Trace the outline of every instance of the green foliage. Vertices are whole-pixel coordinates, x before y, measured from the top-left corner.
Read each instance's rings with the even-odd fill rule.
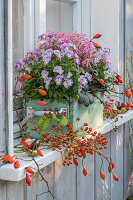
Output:
[[[39,131],[43,131],[47,129],[50,125],[50,119],[45,116],[44,116],[40,117],[40,118],[38,122],[38,127]]]
[[[64,126],[66,126],[68,123],[68,119],[67,118],[63,118],[59,123],[59,125]]]

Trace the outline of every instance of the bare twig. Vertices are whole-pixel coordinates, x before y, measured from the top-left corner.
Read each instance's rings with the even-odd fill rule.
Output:
[[[50,193],[53,199],[54,200],[56,198],[51,191],[47,180],[46,180],[42,174],[42,172],[40,170],[39,166],[34,157],[31,151],[29,150],[28,150],[31,154],[31,156],[37,167],[37,171],[38,171],[43,181],[46,183],[47,187],[47,192],[43,192],[46,193]],[[39,196],[38,194],[37,196]]]

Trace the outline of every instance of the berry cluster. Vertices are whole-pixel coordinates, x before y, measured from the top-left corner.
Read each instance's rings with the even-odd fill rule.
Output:
[[[57,122],[57,126],[53,125],[48,133],[48,131],[41,132],[42,139],[40,141],[42,148],[45,148],[50,149],[53,151],[57,151],[61,152],[62,158],[62,162],[63,166],[69,166],[73,164],[78,165],[80,161],[80,157],[82,159],[83,173],[86,177],[87,174],[87,170],[84,166],[83,160],[86,158],[87,154],[94,155],[94,153],[99,154],[100,158],[104,157],[108,161],[109,165],[108,171],[111,172],[114,167],[114,163],[112,163],[112,160],[105,157],[101,150],[106,150],[108,141],[106,139],[103,134],[99,133],[96,131],[92,131],[92,127],[88,127],[88,123],[84,123],[83,126],[79,127],[77,130],[73,130],[73,128],[69,123],[65,126],[60,126]],[[33,149],[29,143],[25,141],[22,141],[22,143],[23,147],[27,150]],[[41,156],[43,156],[42,151],[38,148],[37,144],[35,147],[34,145],[34,150],[37,150],[37,154]],[[100,175],[102,179],[106,179],[104,173],[100,170]],[[67,130],[64,135],[62,132],[64,128],[66,128],[67,126]],[[30,121],[34,126],[34,122],[32,118],[31,117]],[[79,120],[80,122],[80,117],[77,118],[77,124]],[[117,177],[113,173],[113,177]],[[56,112],[57,111],[59,109],[55,108]],[[119,178],[114,178],[114,180],[118,179]],[[39,130],[38,133],[40,134]]]

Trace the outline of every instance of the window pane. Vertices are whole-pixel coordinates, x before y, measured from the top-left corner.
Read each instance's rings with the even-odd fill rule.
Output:
[[[49,30],[61,31],[62,32],[71,33],[73,30],[73,15],[72,10],[73,4],[71,3],[66,2],[62,2],[58,0],[47,0],[46,3],[46,29]]]

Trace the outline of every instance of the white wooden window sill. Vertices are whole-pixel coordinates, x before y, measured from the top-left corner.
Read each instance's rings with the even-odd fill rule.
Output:
[[[26,161],[20,160],[21,164],[20,168],[16,169],[15,169],[13,165],[7,164],[0,167],[0,179],[4,180],[15,181],[19,181],[25,178],[25,168],[29,166],[32,167],[36,168],[36,166],[34,163],[34,161],[28,161],[31,160],[31,158],[30,157],[25,155],[25,153],[19,153],[21,154],[16,154],[18,157],[19,158],[26,160],[28,160]],[[51,163],[55,161],[61,157],[61,155],[59,152],[48,150],[43,150],[43,157],[39,157],[39,155],[36,159],[37,163],[40,164],[40,169],[45,167]],[[133,110],[131,110],[121,116],[123,116],[123,118],[120,118],[121,115],[119,115],[119,119],[116,125],[119,126],[123,124],[132,119],[133,119]],[[103,127],[100,128],[96,130],[96,131],[104,134],[112,130],[113,128],[110,122],[105,120],[104,123]]]

